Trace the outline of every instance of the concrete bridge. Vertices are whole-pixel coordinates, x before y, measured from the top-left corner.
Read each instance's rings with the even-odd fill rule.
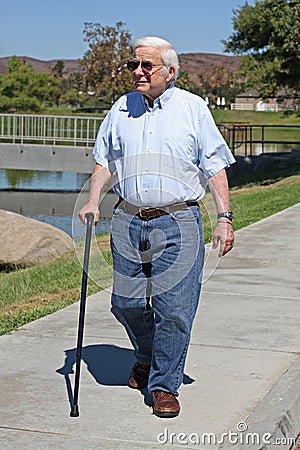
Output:
[[[100,124],[103,118],[93,117],[71,116],[55,116],[20,114],[13,115],[9,114],[0,114],[0,167],[4,169],[22,169],[56,171],[68,171],[86,173],[92,172],[94,161],[92,154],[92,150]]]
[[[72,116],[57,116],[18,114],[14,115],[8,114],[0,114],[0,168],[7,169],[42,170],[63,172],[68,171],[72,172],[91,173],[94,166],[94,160],[92,154],[92,149],[101,123],[104,118],[96,117]],[[234,155],[249,156],[270,151],[276,152],[284,146],[284,151],[291,151],[293,146],[299,146],[300,127],[288,125],[275,126],[271,125],[254,125],[238,123],[240,124],[218,124],[219,128]],[[289,132],[291,139],[287,138]],[[274,138],[273,134],[280,137]]]
[[[38,144],[24,144],[0,143],[0,167],[3,169],[16,169],[31,170],[52,171],[63,172],[67,171],[72,172],[91,173],[95,163],[92,153],[92,148],[68,145],[69,146],[53,146]]]

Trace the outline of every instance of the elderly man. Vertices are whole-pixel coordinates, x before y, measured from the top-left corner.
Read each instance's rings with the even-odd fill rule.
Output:
[[[129,386],[138,390],[147,386],[153,397],[153,413],[159,417],[176,417],[180,411],[178,390],[183,380],[185,362],[190,339],[191,330],[199,299],[204,256],[204,245],[200,209],[197,202],[204,196],[207,181],[215,201],[218,221],[214,234],[213,247],[219,247],[219,256],[225,255],[233,246],[232,214],[230,210],[227,178],[225,169],[235,160],[218,130],[204,101],[199,97],[174,86],[179,67],[177,54],[170,43],[157,37],[147,37],[135,40],[133,59],[126,64],[132,74],[135,91],[121,97],[113,106],[100,127],[94,149],[95,164],[88,202],[78,214],[85,223],[85,214],[92,211],[95,215],[95,224],[99,217],[99,197],[104,186],[115,173],[114,191],[120,198],[113,211],[111,244],[114,264],[114,278],[112,298],[112,313],[125,328],[134,348],[136,360],[129,377]]]

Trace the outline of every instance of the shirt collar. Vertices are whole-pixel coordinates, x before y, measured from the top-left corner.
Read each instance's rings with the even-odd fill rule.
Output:
[[[153,108],[150,107],[149,104],[148,100],[144,97],[143,98],[145,106],[148,111],[150,110],[157,109],[163,109],[172,96],[175,88],[173,82],[167,89],[167,90],[162,93],[159,97],[154,100]]]

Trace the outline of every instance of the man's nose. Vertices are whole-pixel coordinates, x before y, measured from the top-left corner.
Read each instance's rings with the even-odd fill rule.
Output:
[[[139,76],[144,75],[143,69],[142,68],[141,63],[140,63],[136,70],[135,69],[134,74]]]

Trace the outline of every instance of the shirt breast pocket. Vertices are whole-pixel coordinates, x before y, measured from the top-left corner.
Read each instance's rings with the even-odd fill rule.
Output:
[[[163,152],[165,156],[165,164],[168,164],[168,161],[174,160],[174,158],[187,162],[193,162],[197,160],[196,153],[196,148],[194,139],[191,137],[173,136],[170,138],[165,138],[163,142]]]

